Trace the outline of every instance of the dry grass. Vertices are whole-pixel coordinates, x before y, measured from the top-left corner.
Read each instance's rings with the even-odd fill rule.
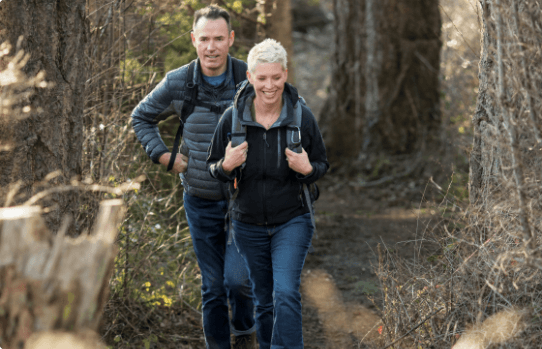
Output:
[[[448,192],[434,208],[442,213],[440,221],[425,232],[424,239],[416,240],[416,246],[435,244],[439,247],[430,255],[417,254],[412,260],[400,260],[385,248],[381,250],[378,275],[382,285],[383,297],[382,315],[385,323],[380,344],[396,342],[395,347],[417,348],[421,347],[448,348],[455,344],[454,349],[503,348],[539,348],[542,341],[540,314],[542,307],[541,287],[540,230],[541,203],[539,175],[541,166],[539,119],[538,112],[542,99],[538,87],[542,78],[541,67],[533,62],[540,62],[541,10],[535,2],[502,0],[490,3],[484,19],[491,42],[485,53],[487,58],[481,68],[488,69],[480,83],[480,95],[476,109],[468,108],[469,115],[476,115],[475,135],[481,138],[482,179],[480,183],[471,183],[478,199],[463,203]],[[468,95],[470,100],[477,95]]]
[[[442,191],[442,201],[433,207],[441,214],[440,222],[424,231],[424,238],[416,241],[417,251],[427,244],[439,246],[429,256],[418,253],[412,260],[400,260],[383,245],[377,270],[383,295],[381,312],[384,323],[379,341],[380,347],[396,342],[393,347],[471,348],[537,348],[542,341],[540,315],[542,300],[540,243],[541,215],[539,176],[541,165],[539,124],[542,72],[540,68],[541,12],[535,2],[521,1],[517,13],[507,0],[503,0],[488,20],[498,24],[492,30],[493,37],[500,42],[500,49],[495,45],[491,53],[496,63],[494,73],[489,79],[488,98],[492,101],[487,128],[495,154],[487,152],[482,201],[465,203],[466,170],[472,137],[470,120],[476,109],[475,99],[478,92],[478,4],[470,0],[442,0],[445,46],[442,57],[443,112],[448,126],[443,136],[459,144],[460,152],[450,141],[449,150],[457,166],[463,192]],[[166,59],[151,53],[169,42],[159,35],[165,25],[153,22],[169,3],[150,9],[141,1],[135,1],[133,11],[125,11],[125,2],[89,1],[92,36],[87,59],[92,72],[87,89],[85,117],[86,136],[83,163],[85,182],[118,187],[144,173],[147,179],[141,190],[122,194],[88,195],[79,220],[93,221],[94,208],[103,197],[122,197],[130,208],[118,241],[120,251],[111,283],[112,293],[102,328],[105,340],[117,348],[146,347],[196,347],[202,343],[199,325],[199,273],[183,213],[180,180],[149,162],[129,125],[129,114],[137,102],[152,89],[163,73]],[[30,88],[43,87],[43,76],[25,77],[20,71],[28,58],[18,50],[12,64],[0,67],[0,132],[5,135],[7,107],[17,118],[26,116]],[[169,143],[173,132],[167,123],[161,127]],[[3,136],[0,151],[9,150],[10,143]],[[5,44],[0,47],[0,65],[6,52]],[[490,338],[487,333],[499,334]]]

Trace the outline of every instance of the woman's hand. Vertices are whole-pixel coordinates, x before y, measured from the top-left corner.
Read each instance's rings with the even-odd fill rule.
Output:
[[[174,164],[171,170],[173,173],[177,174],[186,172],[187,169],[188,157],[180,153],[176,156]],[[159,163],[167,167],[168,166],[170,161],[171,153],[164,153],[159,159]]]
[[[224,159],[222,166],[224,173],[228,175],[236,168],[242,165],[246,161],[248,149],[248,143],[245,141],[238,146],[232,148],[230,140],[227,146]]]
[[[288,148],[286,148],[285,152],[287,159],[288,164],[291,169],[305,176],[309,175],[313,170],[313,168],[308,158],[308,155],[303,148],[301,154],[296,153]]]

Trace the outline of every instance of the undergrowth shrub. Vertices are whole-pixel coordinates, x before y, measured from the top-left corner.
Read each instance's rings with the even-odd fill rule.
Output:
[[[397,256],[382,247],[377,273],[382,286],[383,297],[382,308],[383,322],[381,344],[395,343],[396,347],[473,349],[484,348],[538,348],[542,342],[540,313],[542,309],[542,260],[540,252],[541,237],[540,150],[539,110],[542,97],[537,87],[542,78],[538,63],[540,54],[540,7],[533,2],[504,0],[484,3],[480,11],[480,22],[484,26],[480,66],[480,88],[477,105],[470,113],[473,118],[473,146],[470,155],[469,198],[452,195],[452,191],[445,190],[443,200],[434,204],[435,210],[441,212],[437,223],[430,225],[423,238],[415,241],[416,246],[432,245],[431,253],[409,260],[399,260]],[[452,210],[452,214],[443,214]]]

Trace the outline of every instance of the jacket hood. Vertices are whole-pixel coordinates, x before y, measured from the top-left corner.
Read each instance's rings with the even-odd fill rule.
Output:
[[[233,105],[238,111],[239,118],[242,125],[247,125],[255,122],[251,120],[245,120],[244,116],[244,112],[246,101],[250,98],[252,99],[255,95],[255,91],[253,85],[249,83],[246,79],[241,85],[238,90],[234,99]],[[288,112],[287,117],[283,120],[282,125],[286,124],[287,125],[291,123],[293,119],[293,108],[299,100],[298,90],[290,84],[285,82],[284,90],[282,95],[288,106],[287,111]]]

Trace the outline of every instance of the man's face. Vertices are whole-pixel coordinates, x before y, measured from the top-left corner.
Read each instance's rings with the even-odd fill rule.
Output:
[[[203,74],[207,76],[218,76],[225,72],[227,68],[227,58],[228,52],[234,41],[234,31],[229,32],[227,23],[223,18],[215,19],[209,19],[202,17],[197,22],[193,32],[191,34],[192,42],[197,51]]]

